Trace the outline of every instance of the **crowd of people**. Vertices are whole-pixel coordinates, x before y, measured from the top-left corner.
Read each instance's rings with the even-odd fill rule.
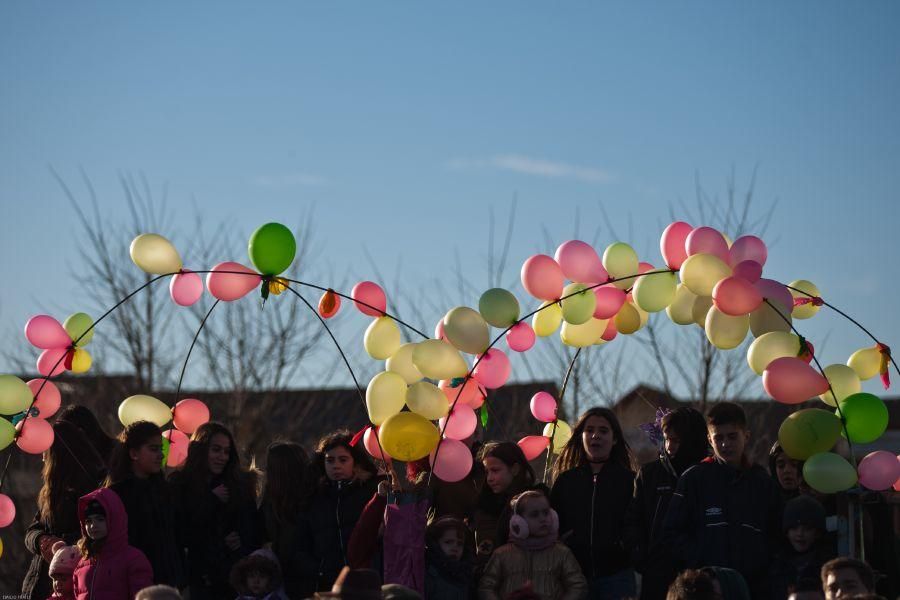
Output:
[[[663,446],[657,461],[637,467],[616,415],[604,407],[584,412],[555,462],[549,485],[542,484],[517,443],[468,441],[475,459],[469,476],[452,484],[431,476],[428,460],[377,465],[347,430],[325,434],[311,452],[295,442],[277,441],[269,445],[263,471],[243,465],[232,433],[221,423],[208,422],[193,432],[184,464],[165,475],[162,430],[150,422],[132,423],[115,440],[106,435],[89,409],[68,406],[54,422],[55,442],[45,454],[37,513],[24,541],[33,558],[22,586],[23,597],[38,600],[166,600],[179,597],[194,600],[337,598],[515,599],[786,599],[876,598],[876,573],[863,561],[837,555],[836,539],[826,526],[826,515],[834,514],[833,498],[819,496],[803,484],[802,467],[774,445],[767,470],[748,461],[746,449],[750,434],[742,408],[722,401],[704,415],[691,408],[679,408],[662,419]]]

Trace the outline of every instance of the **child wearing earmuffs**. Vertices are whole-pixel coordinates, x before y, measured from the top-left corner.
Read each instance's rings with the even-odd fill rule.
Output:
[[[541,490],[530,490],[520,494],[511,501],[512,515],[509,526],[510,542],[496,549],[489,561],[478,587],[478,595],[481,600],[498,600],[527,585],[543,600],[579,600],[587,596],[588,587],[576,558],[568,548],[558,541],[559,526],[557,513],[550,507],[549,497]]]

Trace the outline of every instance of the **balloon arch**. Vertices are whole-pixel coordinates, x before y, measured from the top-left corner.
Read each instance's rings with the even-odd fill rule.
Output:
[[[47,419],[59,409],[62,398],[52,379],[66,370],[82,374],[92,366],[87,348],[97,325],[123,304],[160,280],[169,279],[170,298],[179,306],[193,306],[207,290],[216,299],[201,322],[183,364],[173,407],[147,395],[130,396],[120,403],[117,416],[124,426],[139,420],[174,426],[164,432],[166,466],[177,467],[186,457],[190,434],[211,417],[208,407],[198,399],[180,397],[183,378],[194,344],[218,303],[238,301],[258,288],[263,301],[289,291],[305,304],[325,328],[348,369],[372,423],[355,437],[377,461],[430,459],[434,476],[450,482],[465,478],[472,466],[472,455],[462,441],[489,419],[487,391],[503,387],[511,373],[510,360],[498,346],[502,338],[511,352],[528,352],[537,338],[559,333],[561,343],[578,349],[569,370],[583,349],[638,332],[652,313],[664,311],[674,324],[703,327],[710,343],[723,351],[739,347],[750,332],[755,338],[747,350],[748,367],[761,376],[765,392],[779,403],[799,404],[817,396],[827,408],[805,408],[786,417],[777,436],[787,455],[803,462],[804,481],[824,494],[862,487],[871,490],[900,489],[900,458],[886,451],[874,451],[857,462],[852,445],[873,442],[885,432],[889,414],[881,398],[861,391],[861,382],[879,375],[888,390],[890,364],[900,373],[887,345],[842,311],[825,301],[815,285],[802,279],[787,285],[762,277],[768,249],[760,238],[748,234],[733,241],[712,227],[694,227],[681,221],[670,224],[661,235],[660,248],[665,268],[641,262],[632,247],[620,241],[607,246],[601,257],[591,245],[575,239],[561,244],[553,257],[540,254],[525,259],[520,272],[524,290],[542,304],[523,316],[518,299],[506,289],[492,288],[481,295],[477,308],[453,307],[437,324],[433,339],[388,312],[385,290],[369,280],[355,284],[349,295],[326,287],[280,276],[293,262],[297,244],[289,228],[275,222],[258,227],[249,240],[248,253],[255,270],[235,262],[222,262],[203,272],[186,269],[176,248],[157,233],[140,234],[129,246],[132,262],[153,277],[95,320],[82,312],[71,315],[61,324],[49,315],[34,316],[25,324],[25,337],[41,351],[36,366],[42,377],[26,382],[10,374],[0,377],[0,449],[9,453],[0,477],[1,492],[14,446],[27,453],[41,454],[53,444],[53,430]],[[846,364],[820,365],[812,347],[793,322],[815,316],[825,306],[857,325],[875,344],[852,352]],[[367,354],[386,365],[363,389],[326,321],[338,315],[343,300],[351,301],[360,312],[373,318],[362,340]],[[570,425],[557,417],[557,398],[540,391],[529,403],[533,417],[546,424],[542,436],[528,436],[517,442],[530,461],[546,451],[548,465],[572,435]],[[10,524],[16,513],[11,499],[0,493],[0,528]],[[305,287],[323,292],[315,308],[295,288]],[[831,450],[842,435],[850,445],[849,461]],[[402,344],[399,324],[422,338],[420,342]],[[501,331],[491,339],[491,326]]]

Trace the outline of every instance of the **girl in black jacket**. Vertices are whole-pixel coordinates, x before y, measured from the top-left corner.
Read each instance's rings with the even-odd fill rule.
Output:
[[[633,491],[634,474],[631,468],[632,456],[618,420],[612,411],[606,408],[596,407],[584,412],[573,430],[572,437],[562,450],[554,468],[555,481],[551,493],[551,502],[559,517],[560,539],[570,547],[579,563],[589,584],[589,598],[610,599],[635,596],[636,585],[629,555],[623,543],[623,524]]]

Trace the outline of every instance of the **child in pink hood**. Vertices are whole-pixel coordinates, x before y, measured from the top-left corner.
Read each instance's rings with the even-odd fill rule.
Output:
[[[109,488],[95,490],[80,498],[78,504],[78,513],[83,538],[78,543],[82,556],[73,574],[75,599],[80,600],[120,600],[134,597],[138,591],[153,584],[153,573],[149,561],[141,551],[128,545],[128,532],[127,515],[119,496]]]

